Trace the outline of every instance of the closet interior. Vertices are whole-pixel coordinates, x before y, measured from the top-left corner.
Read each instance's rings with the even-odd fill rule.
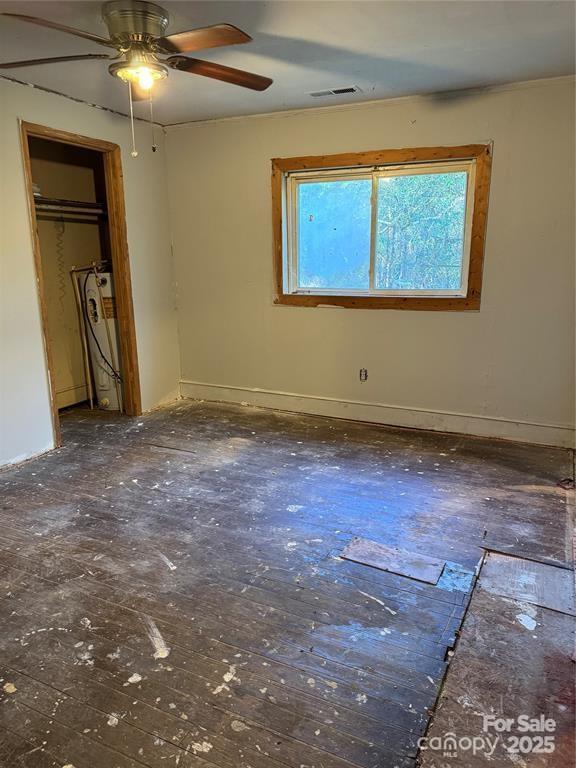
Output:
[[[122,375],[107,209],[106,183],[102,153],[82,147],[30,136],[28,140],[35,214],[40,247],[46,341],[51,369],[51,379],[56,406],[60,410],[80,405],[123,412]]]

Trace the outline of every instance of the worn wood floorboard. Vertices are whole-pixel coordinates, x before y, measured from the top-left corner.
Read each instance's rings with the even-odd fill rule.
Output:
[[[469,598],[473,576],[487,535],[528,548],[544,541],[542,556],[568,567],[566,496],[555,483],[571,473],[569,451],[446,435],[400,430],[231,406],[184,402],[137,419],[117,418],[109,414],[76,410],[63,417],[64,447],[44,457],[0,473],[0,767],[5,768],[123,768],[143,766],[226,768],[410,768],[415,765],[418,738],[425,732]],[[447,563],[436,586],[345,560],[338,556],[355,535]]]

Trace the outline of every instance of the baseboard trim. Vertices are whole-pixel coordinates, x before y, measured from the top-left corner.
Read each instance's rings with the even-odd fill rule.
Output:
[[[55,446],[52,442],[49,446],[39,451],[28,454],[21,454],[7,460],[3,460],[0,464],[0,471],[12,469],[18,466],[41,457],[54,450]]]
[[[574,428],[569,426],[512,420],[498,417],[437,411],[386,404],[347,400],[279,391],[215,384],[185,380],[180,381],[181,397],[186,398],[247,404],[276,410],[324,416],[394,426],[456,433],[568,448],[574,448],[576,434]]]

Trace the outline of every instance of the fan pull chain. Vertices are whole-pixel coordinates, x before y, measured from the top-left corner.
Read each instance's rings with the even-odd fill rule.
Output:
[[[132,147],[131,156],[135,158],[138,156],[138,152],[136,148],[135,139],[134,116],[133,109],[132,88],[131,81],[128,79],[129,98],[130,110],[131,131],[132,137]]]
[[[154,131],[153,106],[152,88],[149,91],[149,104],[150,124],[152,143],[152,151],[155,152],[157,151],[157,146],[155,142]]]

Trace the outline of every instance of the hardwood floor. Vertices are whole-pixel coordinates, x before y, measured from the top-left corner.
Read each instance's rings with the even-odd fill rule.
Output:
[[[568,567],[570,538],[565,493],[555,484],[572,473],[570,451],[456,436],[387,428],[241,407],[184,401],[135,420],[79,410],[62,417],[64,448],[0,474],[0,767],[5,768],[117,768],[191,766],[210,768],[409,768],[415,765],[418,738],[425,733],[469,599],[474,575],[488,537],[492,548]],[[439,581],[433,585],[342,559],[338,556],[355,535],[447,561]]]

